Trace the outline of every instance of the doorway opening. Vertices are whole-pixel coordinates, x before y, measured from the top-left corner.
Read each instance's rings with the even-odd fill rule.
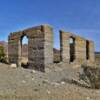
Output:
[[[87,39],[86,44],[86,58],[88,61],[90,57],[89,52],[90,52],[89,47],[89,41]]]
[[[21,66],[25,68],[28,68],[28,41],[29,41],[27,36],[25,35],[26,36],[22,36],[21,41]]]
[[[69,50],[70,54],[70,62],[74,62],[75,58],[75,38],[74,37],[70,37],[69,39],[69,43],[70,51]]]

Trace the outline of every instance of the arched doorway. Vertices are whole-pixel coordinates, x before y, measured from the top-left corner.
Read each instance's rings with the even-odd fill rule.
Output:
[[[90,41],[86,40],[86,58],[88,61],[90,57],[89,52],[90,52],[89,47],[89,42]]]
[[[24,34],[21,38],[21,42],[20,40],[21,44],[21,66],[25,68],[28,68],[28,61],[29,63],[28,59],[29,61],[28,56],[28,48],[29,40],[27,36],[25,35]]]
[[[70,37],[69,40],[69,45],[70,49],[69,54],[70,52],[70,62],[74,62],[75,58],[75,38],[74,37]]]

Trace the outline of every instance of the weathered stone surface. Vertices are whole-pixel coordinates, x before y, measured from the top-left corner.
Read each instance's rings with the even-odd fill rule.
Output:
[[[95,56],[94,52],[95,52],[94,48],[94,44],[93,41],[90,41],[83,38],[79,36],[77,36],[73,34],[68,32],[60,31],[60,48],[61,54],[60,52],[61,61],[63,61],[65,63],[71,63],[80,64],[80,65],[85,63],[89,65],[90,65],[94,64],[95,60]],[[70,38],[72,38],[74,43],[72,43],[74,44],[70,43]],[[86,41],[90,42],[89,43],[87,47],[87,43]]]
[[[78,36],[76,36],[76,42],[75,46],[76,50],[76,63],[80,63],[81,64],[86,62],[86,40]]]
[[[53,62],[53,35],[52,28],[50,26],[46,25],[42,25],[40,26],[39,26],[27,29],[19,32],[11,33],[8,40],[9,41],[8,44],[9,45],[8,50],[9,62],[12,63],[16,63],[19,67],[21,64],[21,47],[22,43],[21,42],[23,37],[26,36],[27,36],[29,40],[28,47],[28,58],[30,67],[36,69],[40,71],[44,71],[45,70],[45,66],[49,64],[52,64]],[[49,51],[49,55],[48,53]]]

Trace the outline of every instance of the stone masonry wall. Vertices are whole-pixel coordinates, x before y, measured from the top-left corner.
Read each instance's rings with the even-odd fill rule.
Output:
[[[18,38],[15,34],[14,36],[11,32],[11,38],[9,35],[8,46],[8,52],[9,62],[12,63],[16,63],[18,66],[18,61],[17,63],[18,59]]]
[[[14,63],[18,65],[16,66],[21,66],[22,52],[22,40],[24,36],[27,36],[28,40],[28,56],[29,68],[35,69],[41,71],[45,72],[45,67],[49,65],[49,64],[53,64],[53,29],[48,25],[41,25],[39,26],[38,26],[23,30],[24,31],[15,32],[10,34],[8,40],[8,53],[9,63]],[[92,41],[87,40],[83,38],[79,36],[73,34],[69,32],[65,32],[61,30],[60,33],[60,56],[61,62],[68,64],[72,64],[72,63],[77,65],[78,64],[80,65],[85,63],[89,64],[93,64],[95,61],[94,46],[94,42]],[[70,43],[70,39],[71,37],[74,41],[74,43],[72,44]],[[87,50],[89,54],[89,59],[87,59]],[[87,48],[87,41],[89,42],[88,51]],[[73,59],[74,57],[74,61]],[[72,62],[71,60],[72,58]]]
[[[61,58],[61,62],[62,61],[65,63],[70,63],[70,56],[69,51],[70,53],[70,49],[69,46],[70,48],[69,41],[69,37],[73,35],[72,34],[68,32],[65,32],[61,30],[60,33],[60,48],[61,54],[60,52],[61,56],[60,54]]]
[[[21,42],[23,37],[26,36],[27,36],[29,40],[28,47],[28,53],[29,67],[32,68],[33,68],[40,71],[45,71],[45,66],[49,64],[52,64],[53,62],[53,35],[52,28],[50,26],[46,25],[43,25],[35,27],[28,29],[24,30],[20,32],[12,33],[10,34],[8,42],[9,46],[8,50],[9,58],[9,62],[11,63],[15,63],[19,66],[21,66]],[[48,53],[49,51],[49,55]]]
[[[89,42],[89,56],[90,56],[88,60],[87,61],[86,54],[86,48],[87,50],[86,46],[86,42],[87,40],[81,37],[68,32],[60,31],[60,49],[61,53],[60,54],[61,60],[62,62],[70,64],[71,63],[78,65],[85,64],[89,64],[87,65],[92,64],[94,64],[95,60],[95,58],[94,54],[95,56],[94,51],[95,53],[94,47],[94,43],[93,42],[88,40]],[[75,38],[75,60],[72,62],[70,62],[70,48],[71,50],[69,43],[69,38],[71,37]]]

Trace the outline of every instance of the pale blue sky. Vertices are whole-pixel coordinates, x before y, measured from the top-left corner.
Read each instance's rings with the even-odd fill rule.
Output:
[[[50,24],[54,29],[54,37],[55,35],[54,42],[54,47],[59,48],[59,30],[62,29],[66,31],[74,32],[76,34],[84,37],[88,39],[92,39],[95,43],[96,49],[96,51],[100,51],[100,0],[40,0],[2,0],[0,3],[0,40],[6,40],[7,42],[7,36],[8,36],[10,32],[18,31],[23,29],[37,25],[44,24]]]

